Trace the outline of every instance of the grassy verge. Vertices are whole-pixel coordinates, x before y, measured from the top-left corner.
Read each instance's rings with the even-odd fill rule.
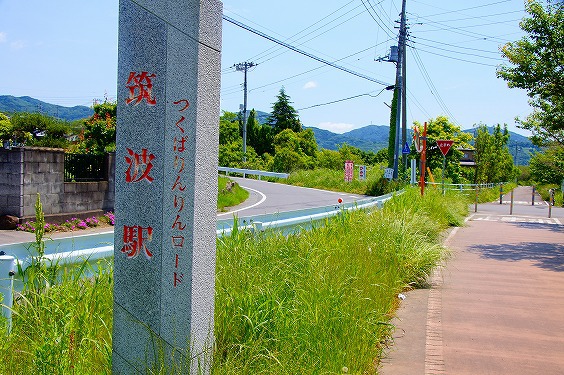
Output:
[[[344,175],[343,171],[339,171],[328,169],[319,168],[314,170],[300,170],[291,173],[288,179],[279,181],[282,183],[298,186],[358,194],[375,195],[380,195],[399,188],[396,183],[388,184],[391,186],[379,186],[388,181],[382,182],[383,171],[376,169],[369,170],[367,174],[368,178],[365,180],[359,180],[355,174],[353,181],[349,182],[344,182]]]
[[[403,290],[425,283],[426,276],[445,253],[439,242],[440,233],[446,226],[461,223],[467,211],[467,202],[450,194],[444,197],[432,192],[421,198],[415,188],[386,204],[385,209],[368,212],[343,213],[323,227],[285,237],[274,233],[252,233],[239,231],[219,241],[218,250],[216,292],[216,351],[213,374],[263,373],[268,374],[338,374],[346,367],[349,373],[375,373],[382,343],[390,332],[389,321],[397,304],[397,294]]]
[[[406,193],[391,200],[383,209],[365,212],[344,213],[311,231],[295,233],[286,237],[273,232],[234,231],[231,236],[218,239],[217,256],[215,329],[216,345],[212,374],[338,374],[344,372],[359,374],[374,374],[383,343],[391,332],[389,322],[398,303],[397,294],[403,290],[425,284],[426,276],[446,252],[440,245],[440,234],[448,225],[460,225],[467,210],[467,202],[454,194],[441,195],[431,191],[422,198],[417,189],[409,189]],[[19,297],[14,306],[13,333],[4,340],[0,340],[0,374],[102,374],[111,372],[112,273],[95,272],[91,278],[79,279],[81,269],[65,273],[61,284],[49,286],[36,293],[28,291]]]

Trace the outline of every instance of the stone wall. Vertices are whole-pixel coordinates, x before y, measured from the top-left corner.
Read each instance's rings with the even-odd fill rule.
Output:
[[[71,216],[78,216],[82,213],[114,210],[114,154],[108,154],[106,162],[108,163],[108,174],[105,181],[89,182],[64,182],[64,153],[63,149],[39,148],[27,148],[0,149],[0,215],[12,215],[21,218],[33,217],[35,213],[34,206],[38,192],[40,194],[45,216],[55,215],[60,217]]]

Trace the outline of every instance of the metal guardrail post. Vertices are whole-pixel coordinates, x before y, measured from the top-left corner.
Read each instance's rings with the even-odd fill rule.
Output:
[[[511,194],[510,211],[510,215],[513,215],[514,196],[514,189],[511,190]]]
[[[12,323],[12,315],[13,293],[13,277],[15,274],[15,257],[8,255],[4,255],[3,252],[0,256],[0,293],[2,296],[2,315],[7,321],[7,333],[11,333]]]
[[[479,189],[479,185],[476,185],[475,188],[475,196],[474,211],[476,214],[477,210],[478,203]]]

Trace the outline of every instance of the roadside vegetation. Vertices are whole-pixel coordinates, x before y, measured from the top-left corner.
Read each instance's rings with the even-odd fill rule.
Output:
[[[408,189],[404,194],[394,197],[383,209],[349,213],[344,212],[309,231],[301,231],[285,236],[273,231],[255,232],[237,230],[217,241],[216,306],[215,328],[216,346],[212,374],[264,373],[271,374],[304,373],[341,373],[345,367],[349,373],[375,373],[380,353],[391,331],[390,320],[398,303],[397,294],[411,288],[426,286],[426,277],[435,265],[445,257],[447,251],[440,245],[440,233],[449,226],[461,225],[467,212],[467,201],[455,193],[442,194],[432,190],[422,198],[417,189]],[[0,344],[0,373],[21,374],[35,373],[46,374],[109,373],[111,360],[112,294],[112,270],[111,263],[95,268],[85,265],[76,269],[64,271],[58,283],[44,283],[42,288],[27,288],[16,297],[13,313],[13,331]],[[88,278],[79,277],[86,272],[90,273]]]

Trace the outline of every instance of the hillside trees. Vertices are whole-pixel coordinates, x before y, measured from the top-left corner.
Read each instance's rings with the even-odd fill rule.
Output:
[[[549,5],[545,7],[537,0],[528,0],[525,4],[525,8],[530,17],[524,18],[520,24],[521,29],[527,33],[524,37],[514,42],[510,42],[503,46],[502,53],[509,60],[510,66],[503,65],[497,69],[497,76],[505,80],[510,88],[520,88],[525,90],[530,98],[529,104],[533,107],[533,112],[525,119],[518,119],[521,128],[530,130],[533,134],[532,140],[538,145],[544,145],[554,142],[564,148],[564,5]]]
[[[18,143],[22,143],[28,146],[43,147],[64,148],[68,147],[69,143],[66,137],[72,134],[71,124],[66,121],[38,113],[33,113],[21,112],[13,115],[10,120],[12,125],[12,134],[11,139]]]
[[[513,164],[513,159],[507,146],[509,141],[509,135],[506,124],[502,130],[499,124],[493,128],[493,132],[491,135],[486,125],[480,125],[477,129],[474,145],[475,149],[474,157],[476,164],[476,172],[475,177],[476,183],[495,183],[513,180],[517,172]]]

